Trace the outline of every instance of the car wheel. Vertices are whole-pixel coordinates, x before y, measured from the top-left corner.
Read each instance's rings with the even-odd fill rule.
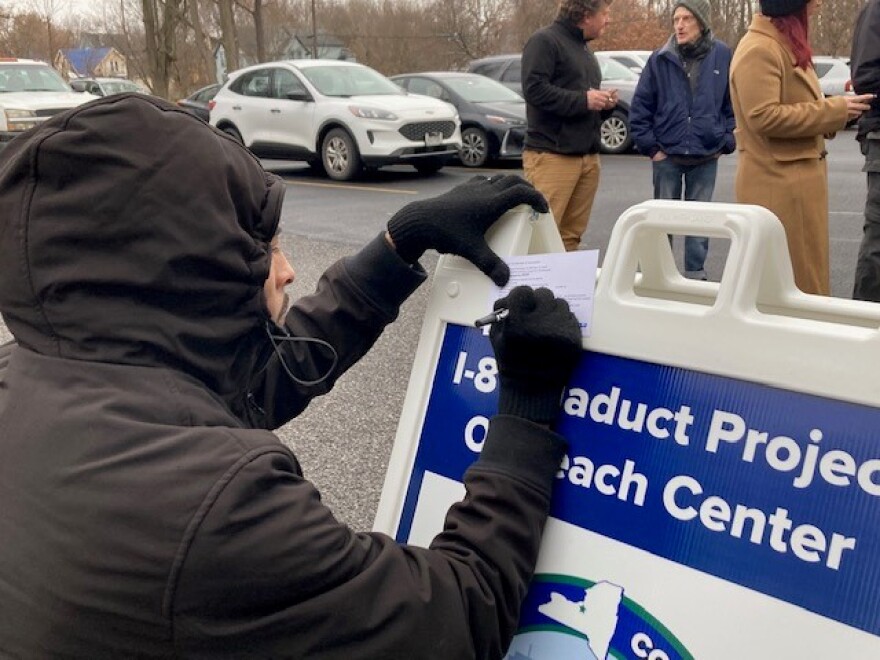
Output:
[[[426,158],[415,161],[413,164],[416,170],[423,175],[429,175],[437,172],[442,169],[445,163],[445,159],[441,158]]]
[[[471,127],[462,131],[462,145],[459,153],[459,157],[463,165],[467,167],[481,167],[487,162],[488,158],[489,145],[487,135],[481,128]]]
[[[235,127],[231,126],[223,126],[222,131],[231,137],[239,143],[244,145],[243,139],[239,131]]]
[[[616,109],[609,117],[603,120],[600,126],[600,145],[602,153],[611,154],[619,154],[627,152],[631,148],[632,142],[632,138],[628,124],[628,118],[626,114]]]
[[[334,180],[346,181],[354,178],[361,169],[361,159],[356,144],[348,132],[343,129],[337,128],[328,132],[322,143],[322,163],[327,175]]]

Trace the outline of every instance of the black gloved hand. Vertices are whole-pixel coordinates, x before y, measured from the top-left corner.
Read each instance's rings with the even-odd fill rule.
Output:
[[[494,309],[506,308],[510,311],[505,319],[491,325],[490,338],[495,352],[500,378],[499,413],[515,415],[543,424],[550,424],[557,417],[563,388],[568,382],[582,351],[582,340],[579,324],[565,300],[555,297],[549,289],[520,286],[511,290],[508,296],[495,302]]]
[[[488,246],[484,237],[486,230],[504,213],[521,204],[528,204],[541,213],[547,212],[548,204],[542,195],[530,184],[518,176],[507,175],[489,178],[477,176],[442,195],[431,199],[410,203],[395,214],[388,223],[388,231],[399,255],[409,263],[415,263],[428,248],[467,258],[499,286],[503,286],[509,280],[509,268]]]

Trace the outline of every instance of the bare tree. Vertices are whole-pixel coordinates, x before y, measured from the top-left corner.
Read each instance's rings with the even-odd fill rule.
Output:
[[[746,32],[754,14],[754,7],[752,2],[741,0],[716,0],[713,4],[712,27],[716,36],[730,47],[735,48],[739,41]]]
[[[862,7],[866,4],[866,0],[835,0],[835,2],[823,4],[814,19],[811,29],[811,40],[814,52],[824,54],[842,56],[848,58],[850,54],[855,19]]]
[[[219,41],[225,51],[228,70],[238,69],[244,56],[261,61],[279,58],[293,35],[312,34],[312,6],[316,9],[314,27],[318,32],[338,37],[357,59],[389,75],[406,71],[455,69],[464,67],[470,59],[494,53],[518,52],[534,30],[555,20],[558,0],[104,0],[106,33],[122,36],[112,44],[127,57],[129,64],[157,95],[166,96],[215,80],[213,48]],[[53,59],[58,48],[74,44],[61,13],[70,7],[70,0],[26,0],[31,11],[17,13],[7,9],[7,19],[0,21],[0,46],[4,54]],[[671,16],[676,0],[613,0],[611,25],[594,45],[598,49],[656,49],[671,33]],[[836,55],[849,53],[854,19],[866,0],[838,0],[824,4],[811,25],[811,40],[815,52]],[[733,48],[747,30],[757,6],[756,0],[712,0],[711,26],[715,35]],[[67,23],[86,20],[72,17],[67,10]]]
[[[253,19],[256,36],[257,58],[260,63],[266,61],[265,31],[263,22],[264,14],[264,6],[262,0],[253,0]]]
[[[498,51],[504,34],[513,16],[515,4],[509,0],[436,0],[432,9],[438,20],[437,26],[459,50],[461,59],[468,60],[484,56]]]
[[[204,27],[201,11],[201,3],[197,0],[185,0],[185,8],[184,21],[188,29],[192,31],[192,42],[197,55],[198,71],[195,77],[204,81],[211,80],[215,78],[213,51],[210,39]]]
[[[520,50],[532,33],[539,28],[552,22],[557,12],[556,2],[534,2],[534,0],[515,0],[515,8],[513,12],[513,17],[510,23],[506,43],[501,49],[508,52],[514,52]]]
[[[310,22],[310,0],[284,0],[270,4],[265,7],[265,18],[264,22],[267,52],[267,58],[271,60],[280,58],[289,45],[293,34],[304,33]]]
[[[168,98],[176,55],[176,47],[175,38],[181,15],[180,11],[182,0],[142,0],[142,7],[148,69],[153,91],[158,95]]]
[[[256,56],[257,62],[263,62],[267,61],[267,55],[266,40],[264,20],[264,11],[266,7],[263,0],[251,0],[245,1],[239,0],[236,5],[251,15],[253,23],[255,35]]]
[[[600,38],[590,45],[596,50],[603,49],[622,50],[626,49],[653,50],[662,46],[671,33],[671,12],[667,15],[661,14],[641,0],[615,0],[612,6],[611,23]]]
[[[219,11],[219,16],[220,38],[226,57],[227,71],[232,71],[239,68],[239,49],[238,38],[235,20],[234,4],[233,0],[216,0]]]
[[[58,48],[68,47],[72,42],[72,36],[69,30],[61,26],[54,26],[51,33],[53,42],[51,46],[44,16],[31,11],[27,11],[6,17],[2,24],[2,32],[0,32],[0,55],[38,59],[52,63]],[[47,57],[51,51],[53,57]]]
[[[56,51],[60,47],[56,38],[54,20],[62,12],[67,12],[70,8],[70,4],[69,0],[29,0],[28,4],[33,13],[37,14],[43,21],[45,25],[46,35],[46,51],[43,59],[48,62],[53,62]]]

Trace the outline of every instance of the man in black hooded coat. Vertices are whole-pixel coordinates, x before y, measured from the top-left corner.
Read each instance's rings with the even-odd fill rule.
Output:
[[[443,530],[428,549],[400,545],[383,534],[354,532],[334,519],[288,449],[269,431],[291,420],[365,353],[425,276],[417,259],[428,247],[469,257],[498,282],[507,279],[506,267],[487,247],[481,233],[504,211],[524,202],[546,211],[541,195],[517,177],[471,181],[437,199],[409,204],[362,251],[329,267],[314,294],[297,301],[285,315],[279,302],[290,265],[273,248],[285,186],[238,143],[164,101],[139,94],[100,99],[58,116],[10,143],[0,158],[0,311],[16,341],[0,351],[0,656],[18,658],[238,657],[269,658],[500,658],[510,642],[532,571],[564,442],[549,426],[581,347],[577,325],[566,304],[545,290],[515,289],[504,302],[511,314],[491,330],[501,376],[499,414],[492,419],[483,452],[465,476],[466,499],[451,508]]]

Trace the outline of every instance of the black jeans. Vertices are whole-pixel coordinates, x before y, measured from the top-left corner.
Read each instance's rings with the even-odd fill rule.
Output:
[[[857,260],[853,293],[853,299],[880,302],[880,135],[873,133],[869,135],[878,137],[869,137],[861,142],[862,151],[865,155],[865,165],[863,169],[867,174],[867,194],[865,208],[865,220],[862,239]]]

